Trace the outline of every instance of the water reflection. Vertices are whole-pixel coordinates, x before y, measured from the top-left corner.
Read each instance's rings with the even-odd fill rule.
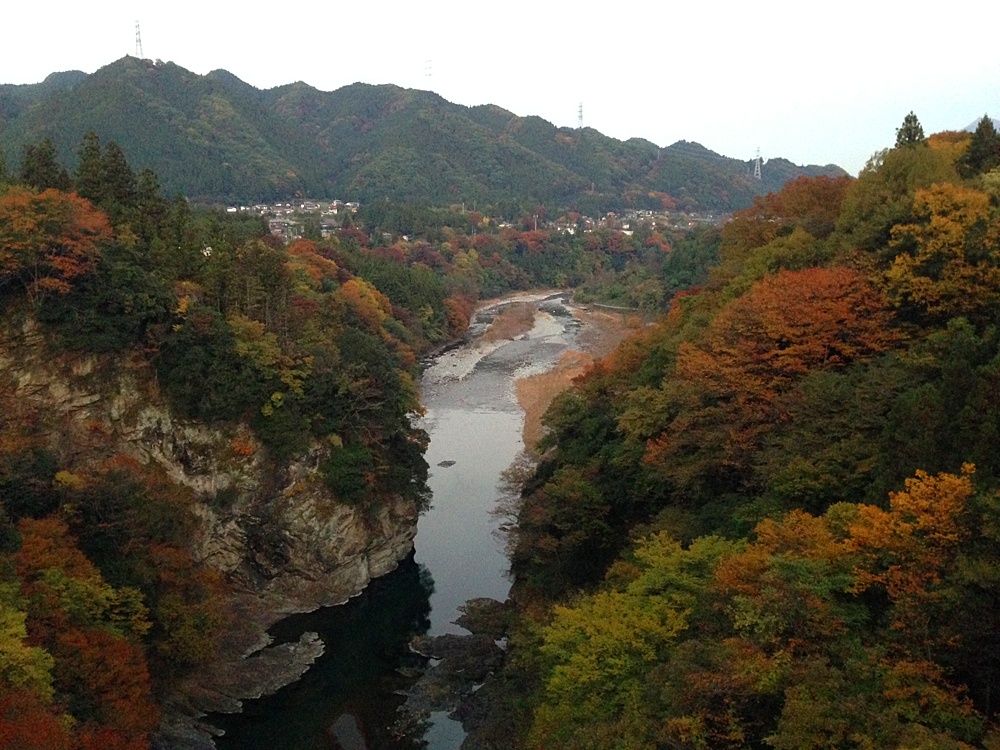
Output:
[[[415,750],[426,747],[424,740],[394,736],[397,709],[404,699],[395,693],[411,685],[414,678],[405,676],[408,668],[422,667],[425,661],[408,650],[411,637],[427,632],[433,583],[426,569],[416,564],[411,556],[394,572],[372,582],[362,597],[357,597],[346,604],[288,618],[277,624],[271,631],[278,643],[297,640],[303,632],[316,631],[327,646],[323,655],[300,680],[273,695],[245,703],[242,715],[212,717],[212,722],[227,732],[215,742],[219,750]]]

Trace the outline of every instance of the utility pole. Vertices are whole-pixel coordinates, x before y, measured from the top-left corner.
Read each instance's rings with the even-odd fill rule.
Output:
[[[139,21],[137,19],[135,22],[135,37],[136,55],[139,60],[144,59],[144,56],[142,46]]]

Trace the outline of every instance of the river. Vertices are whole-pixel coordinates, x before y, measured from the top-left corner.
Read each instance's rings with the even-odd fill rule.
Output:
[[[515,397],[514,383],[518,378],[550,369],[565,350],[576,347],[580,323],[570,314],[563,297],[521,297],[539,307],[531,330],[509,339],[486,340],[482,335],[497,312],[497,305],[480,310],[470,328],[470,341],[427,362],[421,381],[422,400],[427,410],[420,423],[431,438],[426,456],[430,469],[431,506],[419,519],[414,553],[392,573],[372,583],[364,592],[345,604],[286,619],[270,630],[277,643],[292,641],[308,630],[318,633],[326,645],[325,652],[301,680],[268,697],[245,703],[243,714],[212,718],[226,733],[215,742],[220,750],[458,750],[465,736],[460,724],[440,711],[402,737],[394,728],[404,691],[427,661],[409,651],[413,636],[466,632],[454,622],[464,601],[481,596],[504,601],[511,585],[495,508],[501,493],[501,475],[523,450],[522,431],[525,416]]]

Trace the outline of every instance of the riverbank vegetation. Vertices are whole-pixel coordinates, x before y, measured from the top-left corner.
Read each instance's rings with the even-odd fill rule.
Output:
[[[117,448],[110,425],[94,421],[84,442],[69,444],[60,424],[62,412],[44,407],[30,386],[35,373],[15,376],[13,364],[30,354],[74,372],[94,368],[96,388],[114,389],[115,373],[139,373],[175,417],[199,424],[236,426],[230,452],[281,468],[308,455],[335,498],[346,503],[373,507],[386,495],[409,495],[417,504],[425,499],[424,433],[411,427],[410,417],[421,409],[415,384],[420,356],[463,335],[476,300],[517,289],[589,284],[593,295],[626,276],[646,281],[643,297],[624,302],[661,305],[677,282],[668,268],[697,269],[716,242],[711,234],[677,237],[671,254],[661,243],[608,231],[583,238],[525,229],[496,229],[467,213],[421,210],[421,234],[404,239],[390,229],[393,213],[373,211],[324,240],[278,241],[260,219],[192,208],[185,199],[165,197],[152,171],[133,172],[121,149],[90,134],[83,140],[73,172],[58,164],[51,142],[27,148],[17,175],[0,174],[0,306],[4,310],[3,349],[11,360],[0,372],[0,620],[0,748],[147,748],[165,700],[185,676],[212,659],[221,637],[239,624],[227,607],[229,583],[193,555],[197,502],[226,506],[226,493],[205,499]],[[683,262],[688,243],[699,251]]]
[[[584,748],[996,748],[1000,685],[1000,535],[1000,470],[995,447],[1000,428],[1000,172],[1000,139],[986,120],[975,133],[919,134],[875,155],[857,179],[797,179],[738,214],[723,229],[718,263],[700,288],[677,294],[663,320],[628,341],[557,399],[546,416],[545,458],[524,489],[513,553],[520,613],[506,670],[486,693],[502,707],[478,738],[479,747]]]

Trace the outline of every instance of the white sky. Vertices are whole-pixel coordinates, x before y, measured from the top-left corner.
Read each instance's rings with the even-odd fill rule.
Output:
[[[1000,117],[1000,59],[995,55],[1000,3],[978,0],[955,7],[888,0],[809,2],[702,0],[603,3],[526,0],[491,3],[459,0],[235,3],[183,0],[167,2],[37,0],[4,8],[0,50],[0,83],[36,83],[53,71],[82,70],[89,73],[135,50],[135,21],[140,21],[144,57],[171,61],[200,75],[221,67],[260,89],[301,80],[327,92],[356,81],[434,90],[450,101],[467,105],[494,103],[519,115],[538,115],[559,126],[576,126],[581,101],[585,124],[615,138],[642,137],[664,146],[684,138],[736,159],[783,156],[797,163],[836,163],[855,174],[874,151],[892,145],[896,128],[912,108],[928,133],[964,127],[987,113]]]

